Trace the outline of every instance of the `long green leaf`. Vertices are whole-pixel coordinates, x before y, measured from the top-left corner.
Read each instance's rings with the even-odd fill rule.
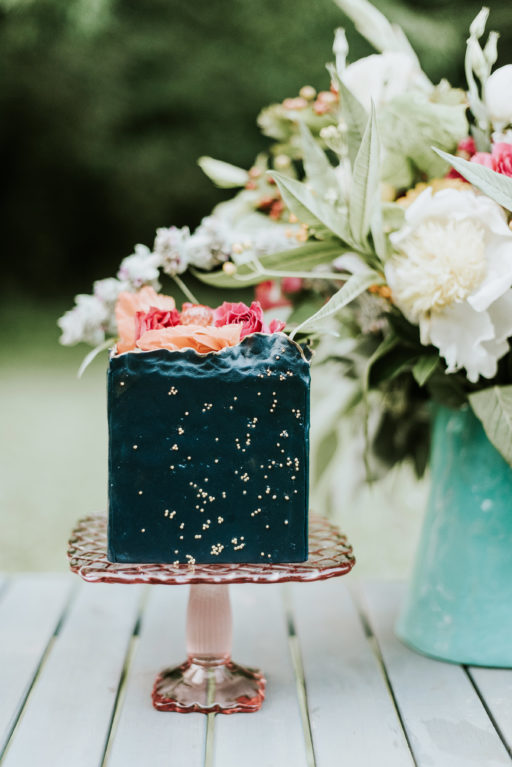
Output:
[[[298,326],[291,335],[292,338],[300,331],[313,328],[321,322],[336,313],[350,303],[373,284],[381,284],[383,280],[377,272],[369,271],[351,275],[339,291],[331,297],[327,303],[313,315]]]
[[[206,156],[202,156],[197,161],[200,168],[210,180],[220,188],[232,188],[243,187],[249,179],[249,175],[247,171],[231,164]]]
[[[393,333],[386,336],[376,349],[368,360],[365,368],[363,382],[363,394],[365,398],[369,389],[370,376],[373,365],[380,359],[396,347],[399,342],[398,337]]]
[[[472,409],[480,420],[489,439],[508,463],[512,466],[512,385],[496,386],[470,394],[469,399]]]
[[[331,189],[339,190],[339,186],[335,172],[324,151],[313,137],[309,129],[304,123],[300,123],[301,138],[303,153],[303,159],[307,180],[320,192],[327,192]]]
[[[379,203],[378,195],[380,176],[380,148],[374,107],[372,111],[365,130],[361,144],[354,163],[353,174],[353,180],[349,208],[349,224],[353,239],[358,243],[360,247],[364,247],[369,231],[375,208]]]
[[[263,268],[271,271],[275,270],[292,272],[305,272],[312,270],[319,265],[331,263],[335,258],[343,253],[343,247],[334,240],[313,242],[302,247],[265,255],[259,257],[259,262]],[[194,276],[202,282],[220,288],[239,288],[244,285],[249,286],[259,284],[265,277],[252,261],[238,265],[236,273],[232,275],[226,274],[222,269],[215,271],[202,271],[195,269],[191,269]]]
[[[353,247],[358,247],[351,236],[347,220],[343,214],[332,204],[324,200],[305,184],[273,170],[270,174],[276,181],[286,205],[297,217],[301,222],[311,226],[313,230],[325,228],[336,235],[342,240]]]
[[[491,169],[477,163],[473,163],[445,152],[435,147],[432,147],[436,153],[446,160],[469,182],[479,189],[485,194],[508,210],[512,212],[512,178],[496,172]]]
[[[337,87],[339,88],[340,100],[340,111],[347,125],[347,131],[346,135],[348,147],[348,152],[351,165],[353,167],[365,131],[368,120],[368,114],[356,97],[346,86],[341,79],[337,79]]]
[[[113,346],[117,339],[111,337],[106,339],[101,343],[94,348],[86,355],[81,364],[78,370],[76,377],[80,379],[87,368],[96,357],[103,351]]]

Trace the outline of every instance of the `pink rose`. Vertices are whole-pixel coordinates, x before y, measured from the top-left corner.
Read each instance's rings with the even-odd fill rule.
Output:
[[[489,168],[495,170],[494,163],[494,159],[492,154],[487,152],[477,152],[472,156],[471,161]]]
[[[214,311],[214,323],[216,327],[232,324],[241,324],[242,326],[240,337],[242,338],[249,334],[256,332],[268,332],[265,327],[262,307],[258,301],[253,301],[250,307],[241,302],[235,303],[225,302]]]
[[[286,325],[286,323],[285,322],[277,319],[274,319],[269,323],[268,332],[272,334],[273,333],[283,331]]]
[[[268,327],[264,322],[263,311],[259,301],[253,301],[250,307],[241,302],[237,303],[233,303],[225,302],[214,311],[214,323],[216,327],[232,324],[239,324],[242,326],[240,336],[241,339],[250,334],[256,332],[271,333],[280,331],[285,327],[285,323],[278,320],[273,320]]]
[[[176,309],[164,310],[151,306],[148,312],[141,311],[137,311],[135,317],[135,340],[139,339],[146,331],[173,327],[180,324],[180,314]]]

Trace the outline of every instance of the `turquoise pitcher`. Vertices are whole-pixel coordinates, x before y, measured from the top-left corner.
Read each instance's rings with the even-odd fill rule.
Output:
[[[512,667],[512,470],[487,438],[480,422],[469,407],[453,410],[438,406],[434,416],[431,455],[431,489],[416,560],[406,599],[396,627],[397,636],[411,648],[434,658],[464,664],[499,667]]]

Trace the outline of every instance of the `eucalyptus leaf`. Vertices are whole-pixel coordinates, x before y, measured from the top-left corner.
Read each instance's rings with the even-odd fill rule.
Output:
[[[235,188],[245,186],[249,179],[249,175],[247,171],[234,165],[206,156],[198,158],[198,164],[201,169],[210,180],[220,188]]]
[[[419,358],[412,368],[412,373],[416,381],[420,387],[423,386],[434,372],[439,363],[439,356],[435,354],[430,355],[424,355]]]
[[[512,466],[512,385],[489,387],[469,395],[470,405],[482,424],[488,438],[510,465]]]
[[[512,212],[512,178],[496,172],[489,168],[478,163],[474,163],[455,156],[434,148],[434,151],[449,163],[468,181],[489,197],[508,210]]]
[[[380,148],[374,106],[372,109],[359,150],[355,159],[353,171],[353,180],[349,208],[349,224],[353,239],[361,247],[365,246],[375,208],[379,203],[380,159]]]
[[[382,284],[383,278],[376,272],[368,270],[369,271],[351,275],[337,293],[332,296],[326,304],[314,314],[298,326],[291,335],[292,338],[300,331],[312,328],[333,315],[350,303],[373,284]]]
[[[284,201],[287,206],[301,222],[306,224],[314,230],[326,228],[352,247],[357,248],[351,236],[346,216],[333,204],[322,199],[314,190],[304,183],[288,177],[272,170],[271,175],[277,183]]]

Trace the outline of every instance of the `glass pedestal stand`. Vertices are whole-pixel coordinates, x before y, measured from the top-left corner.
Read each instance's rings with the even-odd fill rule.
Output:
[[[158,675],[153,688],[152,698],[155,709],[164,711],[214,713],[247,713],[260,710],[265,694],[265,679],[260,671],[238,665],[231,660],[231,641],[232,629],[229,583],[276,583],[288,581],[316,581],[344,575],[350,571],[355,563],[351,546],[337,528],[323,518],[310,516],[308,561],[301,563],[269,564],[217,564],[191,565],[110,563],[107,558],[107,521],[105,515],[94,515],[81,520],[74,530],[69,542],[68,557],[71,570],[88,582],[164,584],[170,585],[191,584],[187,615],[187,660],[179,666],[165,670]]]

